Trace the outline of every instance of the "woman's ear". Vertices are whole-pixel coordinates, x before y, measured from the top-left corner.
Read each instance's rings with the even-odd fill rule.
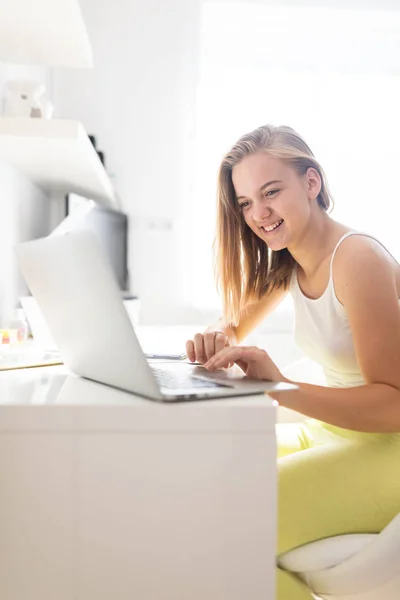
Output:
[[[321,191],[322,183],[321,178],[318,172],[315,168],[311,167],[307,169],[306,176],[307,187],[309,199],[316,199]]]

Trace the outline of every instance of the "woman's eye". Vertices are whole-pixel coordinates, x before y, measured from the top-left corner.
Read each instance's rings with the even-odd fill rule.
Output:
[[[266,197],[270,197],[274,195],[278,192],[280,191],[277,189],[273,189],[275,190],[268,190],[265,195]]]
[[[239,207],[240,205],[240,210],[242,210],[248,207],[251,204],[247,201],[246,201],[242,203],[240,203]]]

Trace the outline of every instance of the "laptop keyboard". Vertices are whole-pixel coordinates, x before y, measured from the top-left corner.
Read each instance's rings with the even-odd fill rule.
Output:
[[[169,389],[179,389],[202,388],[212,388],[225,387],[224,385],[213,382],[195,378],[186,373],[170,372],[159,368],[151,367],[154,375],[160,387],[163,387]]]

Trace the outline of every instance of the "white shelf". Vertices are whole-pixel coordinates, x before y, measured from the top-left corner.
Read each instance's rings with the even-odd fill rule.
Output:
[[[110,180],[81,123],[77,121],[56,119],[14,118],[0,117],[0,159],[12,165],[47,192],[55,194],[72,192],[108,205],[115,205],[115,200],[113,188]]]

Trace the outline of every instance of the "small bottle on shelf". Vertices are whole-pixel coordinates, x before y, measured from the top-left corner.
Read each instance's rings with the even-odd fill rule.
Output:
[[[16,342],[21,343],[26,341],[28,337],[29,327],[28,323],[25,316],[24,310],[21,308],[16,308],[14,311],[10,320],[10,331],[14,331],[15,333]]]

